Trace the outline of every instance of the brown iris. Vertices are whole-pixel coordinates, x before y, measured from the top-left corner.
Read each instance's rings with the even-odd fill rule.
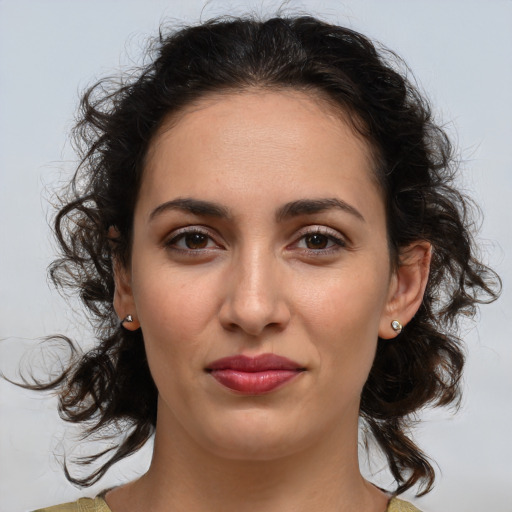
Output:
[[[325,235],[319,234],[312,234],[305,237],[305,242],[308,249],[325,249],[328,243],[328,239]]]
[[[208,241],[208,236],[204,234],[200,233],[190,233],[185,236],[185,243],[188,249],[203,249],[207,247]]]

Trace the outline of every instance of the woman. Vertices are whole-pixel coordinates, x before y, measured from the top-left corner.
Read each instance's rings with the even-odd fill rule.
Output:
[[[416,509],[393,496],[419,483],[421,493],[429,492],[435,478],[431,464],[407,434],[409,416],[426,404],[443,405],[457,401],[463,358],[455,330],[460,314],[472,314],[478,301],[495,299],[494,274],[475,259],[464,198],[452,187],[453,172],[450,142],[433,120],[427,103],[395,68],[396,61],[360,34],[307,17],[293,18],[216,20],[162,37],[153,62],[135,78],[113,91],[104,81],[85,94],[77,135],[86,147],[68,199],[57,217],[56,228],[64,255],[51,268],[56,284],[75,286],[97,323],[98,345],[55,381],[38,389],[60,388],[62,415],[71,422],[84,422],[95,435],[116,426],[130,432],[87,477],[68,476],[75,483],[88,486],[155,433],[154,455],[149,471],[137,481],[106,492],[95,500],[61,506],[55,510],[78,510],[84,506],[103,511],[255,510],[395,511]],[[357,456],[359,420],[379,443],[398,486],[387,494],[361,477]]]

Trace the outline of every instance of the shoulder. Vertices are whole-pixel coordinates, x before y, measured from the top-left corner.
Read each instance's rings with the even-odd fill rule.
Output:
[[[33,512],[111,512],[106,503],[101,497],[98,497],[93,499],[89,498],[82,498],[75,502],[67,503],[45,508],[39,509]]]
[[[82,498],[77,501],[40,509],[33,511],[36,512],[111,512],[106,503],[102,498],[99,497],[94,499],[88,498]],[[396,498],[392,498],[387,509],[387,512],[422,512],[411,504],[405,501]]]
[[[387,512],[422,512],[413,505],[408,502],[401,500],[397,498],[392,498],[387,508]]]

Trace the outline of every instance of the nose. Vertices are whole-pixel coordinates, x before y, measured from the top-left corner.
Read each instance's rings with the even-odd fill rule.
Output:
[[[219,313],[220,322],[224,328],[230,331],[242,331],[251,336],[259,336],[268,330],[275,330],[280,331],[286,328],[290,320],[290,309],[286,297],[285,289],[282,272],[275,257],[263,251],[250,251],[233,263],[226,287],[226,292]]]

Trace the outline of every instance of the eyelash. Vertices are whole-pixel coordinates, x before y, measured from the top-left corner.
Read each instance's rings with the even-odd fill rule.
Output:
[[[296,245],[306,238],[316,235],[319,235],[326,238],[328,243],[330,242],[334,243],[330,247],[318,249],[302,248],[300,249],[304,252],[315,257],[320,257],[334,253],[347,248],[347,241],[338,233],[326,227],[320,226],[313,227],[309,227],[302,231],[297,241],[291,245]]]
[[[172,237],[167,241],[164,244],[166,248],[184,254],[192,256],[198,256],[202,254],[206,251],[212,250],[212,248],[193,249],[177,247],[177,243],[184,239],[188,236],[196,234],[201,235],[207,238],[207,244],[212,240],[218,247],[219,245],[208,230],[189,226],[181,229],[174,233]]]
[[[187,255],[194,256],[204,255],[206,251],[216,250],[219,246],[223,249],[224,247],[217,243],[215,239],[208,230],[193,226],[185,227],[174,233],[172,237],[164,243],[165,248]],[[306,247],[300,248],[301,252],[314,257],[319,257],[332,254],[347,247],[347,242],[338,232],[334,232],[328,228],[320,226],[303,228],[296,241],[289,245],[288,247],[296,246],[308,237],[319,235],[326,238],[328,244],[330,241],[333,245],[326,248],[312,249]],[[214,248],[208,247],[195,249],[178,247],[177,244],[188,236],[195,234],[201,235],[207,238],[207,245],[212,241],[218,246]]]

